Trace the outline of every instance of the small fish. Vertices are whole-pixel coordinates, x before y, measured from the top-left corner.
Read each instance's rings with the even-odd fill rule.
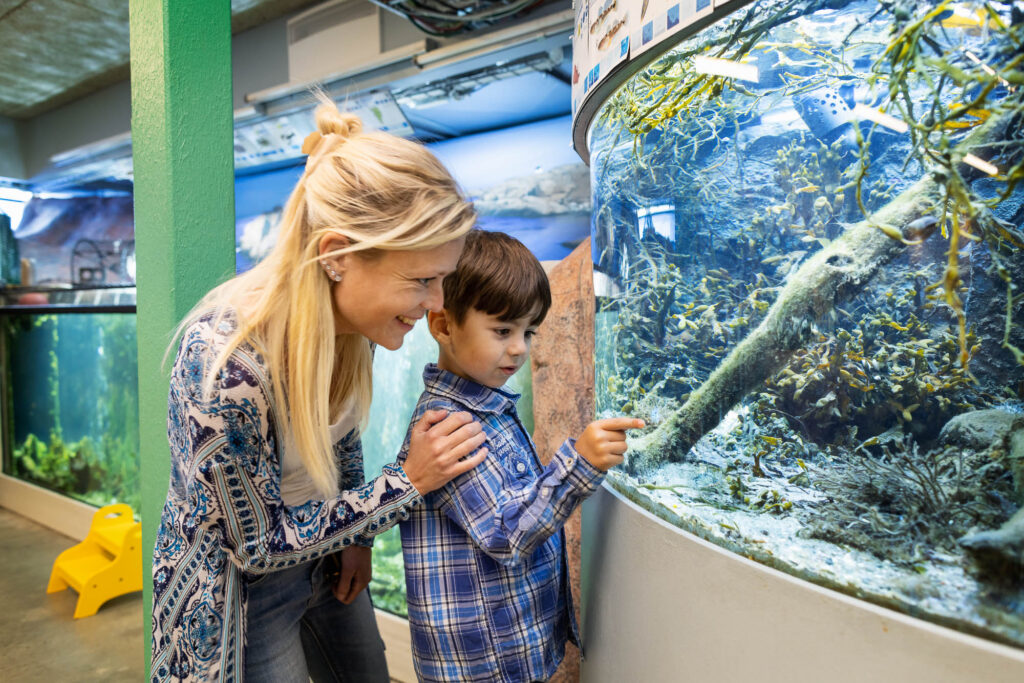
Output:
[[[949,10],[947,14],[939,20],[943,28],[950,28],[959,29],[974,35],[980,34],[986,24],[986,19],[984,10],[977,10],[976,16],[971,16],[966,8],[959,11],[953,10]],[[989,20],[989,25],[993,28],[997,27]]]
[[[794,194],[798,194],[814,192],[820,190],[820,186],[813,184],[811,184],[796,190]]]
[[[913,239],[922,239],[930,234],[934,229],[938,223],[938,219],[934,216],[928,215],[917,219],[909,223],[904,229],[903,234]]]
[[[885,235],[894,240],[909,246],[920,244],[921,240],[912,241],[905,239],[902,231],[894,226],[885,224],[879,224],[875,226],[882,231]]]
[[[600,12],[591,24],[590,32],[592,35],[597,33],[600,25],[609,14],[617,8],[617,0],[612,0],[612,2],[605,7],[605,9]]]

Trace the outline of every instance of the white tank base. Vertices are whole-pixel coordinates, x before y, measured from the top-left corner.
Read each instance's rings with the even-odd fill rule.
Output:
[[[843,683],[847,682],[1024,683],[1024,651],[954,631],[811,584],[751,561],[677,529],[604,487],[584,503],[582,565],[583,635],[586,657],[582,670],[582,683]]]

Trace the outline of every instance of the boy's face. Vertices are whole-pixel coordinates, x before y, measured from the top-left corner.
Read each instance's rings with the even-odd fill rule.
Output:
[[[500,320],[495,316],[476,310],[470,310],[461,324],[455,324],[444,313],[431,315],[431,330],[441,349],[438,366],[459,376],[492,388],[501,387],[527,360],[536,327],[532,322],[537,312],[512,321]]]

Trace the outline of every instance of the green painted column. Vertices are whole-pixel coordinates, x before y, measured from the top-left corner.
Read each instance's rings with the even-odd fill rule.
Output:
[[[204,293],[234,273],[234,196],[230,0],[130,0],[130,36],[135,233],[137,264],[137,310],[143,542],[146,663],[150,660],[151,606],[151,553],[168,484],[169,456],[166,426],[169,363],[162,362],[174,328]]]

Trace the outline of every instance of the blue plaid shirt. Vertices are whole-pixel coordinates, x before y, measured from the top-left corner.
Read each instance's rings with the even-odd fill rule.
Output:
[[[546,680],[553,675],[563,656],[567,637],[579,640],[567,580],[563,525],[577,505],[598,488],[605,475],[576,453],[572,439],[565,442],[545,468],[541,466],[532,442],[515,411],[518,394],[477,384],[429,364],[423,372],[425,386],[410,424],[415,424],[426,410],[469,411],[479,420],[487,437],[488,454],[483,463],[426,496],[424,504],[412,510],[401,526],[413,654],[419,680],[430,682],[506,681],[511,682]],[[398,461],[404,462],[409,444],[408,434]]]

